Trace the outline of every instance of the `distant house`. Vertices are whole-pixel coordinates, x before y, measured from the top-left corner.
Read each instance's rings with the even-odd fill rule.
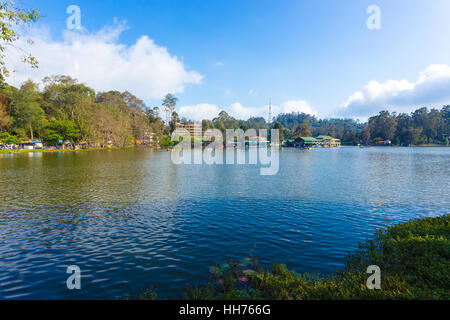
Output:
[[[376,141],[375,144],[378,145],[391,145],[392,141],[391,143],[391,140],[385,139],[387,140]]]
[[[321,136],[316,137],[322,147],[330,148],[334,148],[341,147],[341,143],[340,139],[334,138],[330,136],[323,135],[319,135]]]
[[[42,149],[45,147],[41,141],[33,141],[29,140],[31,141],[25,141],[21,143],[20,148],[25,150]]]
[[[134,140],[134,144],[136,145],[143,146],[150,145],[156,142],[157,139],[156,134],[147,130],[147,131],[144,132],[143,139]]]
[[[269,143],[270,142],[266,138],[258,136],[254,136],[252,137],[246,137],[245,141],[246,145],[268,145]]]
[[[295,145],[295,140],[291,139],[287,139],[289,140],[285,140],[283,144],[282,145],[282,146],[287,147],[294,147]]]
[[[296,139],[295,140],[295,147],[309,148],[317,146],[320,144],[320,141],[315,138],[311,137],[300,137]]]
[[[197,123],[177,123],[176,125],[176,129],[185,129],[190,132],[191,135],[194,136],[202,136],[202,125]]]

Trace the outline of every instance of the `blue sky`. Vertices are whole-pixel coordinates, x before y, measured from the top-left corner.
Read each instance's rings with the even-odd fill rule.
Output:
[[[39,79],[46,73],[69,73],[98,90],[125,89],[143,98],[149,106],[158,105],[164,92],[173,91],[179,99],[179,110],[182,115],[191,118],[209,117],[222,108],[238,117],[267,116],[267,105],[270,98],[275,112],[304,111],[323,117],[342,116],[362,119],[383,109],[409,111],[423,105],[437,107],[450,102],[450,0],[423,1],[413,0],[384,1],[380,0],[313,1],[293,0],[185,1],[163,0],[127,1],[27,1],[23,5],[37,8],[44,15],[34,30],[29,31],[31,39],[38,38],[31,50],[41,62],[39,72],[21,66],[10,81],[15,84],[27,78]],[[68,31],[66,27],[66,8],[72,4],[80,6],[82,31]],[[381,30],[369,30],[365,24],[369,16],[366,11],[370,5],[378,5],[381,11]]]

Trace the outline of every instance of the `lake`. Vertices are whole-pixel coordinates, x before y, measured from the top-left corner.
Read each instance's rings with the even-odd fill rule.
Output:
[[[372,236],[377,228],[417,218],[450,213],[450,148],[344,147],[340,149],[316,149],[312,150],[284,149],[280,151],[280,167],[277,175],[261,177],[258,165],[174,165],[170,159],[170,152],[159,152],[142,149],[130,150],[51,153],[0,154],[0,299],[121,299],[128,295],[134,297],[153,286],[159,297],[180,298],[186,285],[203,284],[210,278],[208,270],[211,265],[252,256],[264,263],[282,262],[295,271],[329,274],[343,267],[346,256],[357,248],[358,242]],[[78,265],[82,271],[81,290],[67,290],[68,265]]]

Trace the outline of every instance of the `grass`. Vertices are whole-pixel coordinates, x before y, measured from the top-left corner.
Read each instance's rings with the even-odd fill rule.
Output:
[[[44,149],[22,150],[0,150],[0,154],[3,153],[3,154],[20,153],[45,153],[66,152],[77,152],[96,151],[115,150],[119,150],[137,148],[136,146],[127,146],[126,147],[122,147],[100,148],[93,148],[79,149],[75,150],[70,148],[62,149]]]
[[[421,144],[417,145],[412,145],[409,147],[449,147],[450,145],[440,144]]]
[[[311,300],[375,299],[450,299],[450,241],[449,214],[441,217],[422,219],[399,224],[377,231],[374,238],[359,245],[359,249],[347,258],[345,270],[326,277],[312,274],[300,274],[290,270],[283,264],[276,264],[266,267],[259,264],[255,259],[249,258],[212,267],[210,271],[212,279],[205,287],[191,287],[186,290],[184,297],[188,299],[256,299]],[[378,265],[381,269],[381,290],[369,290],[365,284],[369,275],[366,272],[368,265]]]

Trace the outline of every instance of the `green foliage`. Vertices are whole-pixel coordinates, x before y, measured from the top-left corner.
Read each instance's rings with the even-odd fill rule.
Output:
[[[166,114],[167,121],[170,122],[171,119],[170,119],[172,115],[175,110],[176,104],[178,100],[175,96],[170,93],[164,97],[162,104],[162,106]]]
[[[158,141],[166,128],[157,114],[150,119],[143,101],[126,91],[122,93],[117,91],[101,92],[96,95],[93,89],[68,76],[58,75],[44,78],[43,82],[45,86],[43,91],[39,91],[39,85],[29,80],[23,83],[20,89],[7,85],[0,86],[0,130],[13,134],[23,139],[30,138],[40,138],[54,143],[60,140],[69,140],[76,143],[81,142],[86,142],[93,146],[103,147],[110,144],[122,147],[134,144],[135,140],[146,141]]]
[[[161,140],[161,145],[164,146],[172,146],[174,143],[169,136],[163,136]]]
[[[376,139],[386,140],[387,139],[392,140],[394,144],[400,145],[437,144],[448,144],[448,138],[450,135],[450,106],[444,106],[441,110],[433,109],[429,111],[427,108],[420,108],[410,114],[399,114],[382,111],[377,115],[370,118],[367,124],[363,124],[351,119],[317,119],[316,117],[302,113],[279,114],[275,119],[275,122],[279,122],[284,128],[283,133],[285,139],[292,139],[296,137],[295,130],[299,128],[303,121],[307,121],[311,126],[311,130],[312,136],[327,135],[341,139],[344,144],[355,145],[359,143],[368,144]]]
[[[19,90],[14,93],[12,100],[12,105],[13,127],[16,128],[25,130],[30,138],[34,140],[35,132],[39,131],[45,126],[46,122],[44,110],[41,108],[39,102],[35,93],[31,91],[27,90]]]
[[[378,231],[374,239],[360,245],[359,251],[350,257],[347,264],[347,270],[354,272],[360,272],[369,264],[376,264],[388,275],[401,277],[407,284],[414,298],[422,299],[450,299],[450,231],[449,222],[450,214],[440,217],[423,219],[393,226]]]
[[[41,92],[38,84],[29,80],[23,83],[20,89],[4,84],[0,88],[0,129],[23,139],[45,138],[49,141],[64,140],[82,141],[98,147],[109,145],[122,146],[132,145],[136,141],[151,141],[167,146],[172,145],[168,137],[174,129],[179,118],[174,109],[178,98],[170,94],[165,96],[162,107],[172,121],[167,125],[162,121],[160,107],[147,108],[142,100],[127,92],[110,91],[97,93],[91,88],[68,76],[56,75],[42,79],[45,86]],[[446,106],[439,110],[422,108],[409,115],[403,114],[397,115],[384,111],[370,119],[368,124],[362,124],[350,119],[318,119],[313,116],[301,113],[282,114],[278,116],[270,127],[263,117],[254,117],[244,121],[236,119],[223,110],[212,120],[202,120],[202,128],[204,132],[208,129],[220,129],[225,137],[225,129],[280,129],[280,139],[294,139],[300,136],[309,136],[328,135],[341,139],[344,144],[370,143],[380,139],[391,139],[395,144],[406,145],[430,144],[448,145],[450,133],[450,106]],[[61,128],[54,130],[46,125],[55,121],[68,121],[75,124],[79,134],[73,134],[68,138],[61,134]]]
[[[11,73],[6,67],[5,57],[7,48],[17,48],[21,53],[21,61],[28,64],[37,69],[38,63],[35,57],[19,48],[14,47],[14,42],[18,41],[19,35],[17,25],[26,25],[37,21],[40,17],[39,13],[36,9],[25,10],[17,7],[13,1],[0,1],[0,76],[0,83]]]
[[[376,137],[382,140],[387,140],[385,139],[393,140],[395,135],[397,122],[395,115],[391,115],[388,111],[381,111],[378,115],[370,118],[369,121],[370,135],[375,138]]]
[[[450,133],[450,119],[449,114],[450,110],[450,106],[444,106],[441,110],[433,109],[429,111],[427,108],[420,108],[408,115],[403,113],[398,115],[394,113],[391,114],[387,111],[381,111],[378,115],[374,116],[369,119],[369,125],[370,137],[375,138],[388,139],[397,144],[404,145],[431,144],[431,143],[446,144],[446,140]]]
[[[279,130],[279,137],[280,141],[284,141],[284,133],[283,135],[284,129],[282,125],[279,121],[278,121],[273,124],[272,129],[275,129]]]
[[[450,239],[449,214],[441,217],[423,219],[400,224],[380,230],[376,233],[375,238],[360,244],[359,250],[348,258],[345,271],[326,277],[310,274],[300,274],[289,270],[284,264],[275,264],[269,267],[260,266],[255,259],[246,258],[241,261],[215,266],[210,268],[213,279],[205,288],[189,288],[185,293],[185,298],[192,299],[281,299],[285,300],[330,299],[450,299]],[[369,265],[378,265],[381,269],[381,290],[369,290],[366,285],[367,277],[366,270]]]
[[[19,144],[21,142],[19,138],[15,136],[10,135],[8,132],[2,132],[4,133],[0,133],[0,141],[3,143],[10,143]]]
[[[139,296],[139,300],[155,300],[157,297],[157,295],[154,289],[152,288],[148,289],[143,293],[143,294]]]
[[[312,129],[307,119],[304,119],[300,125],[296,128],[294,134],[294,138],[305,137],[311,137],[312,135],[311,131]]]
[[[57,143],[59,139],[65,141],[67,140],[71,142],[75,142],[79,139],[80,133],[79,129],[73,121],[61,120],[55,120],[51,122],[46,126],[47,131],[47,135],[43,139],[52,143]]]

